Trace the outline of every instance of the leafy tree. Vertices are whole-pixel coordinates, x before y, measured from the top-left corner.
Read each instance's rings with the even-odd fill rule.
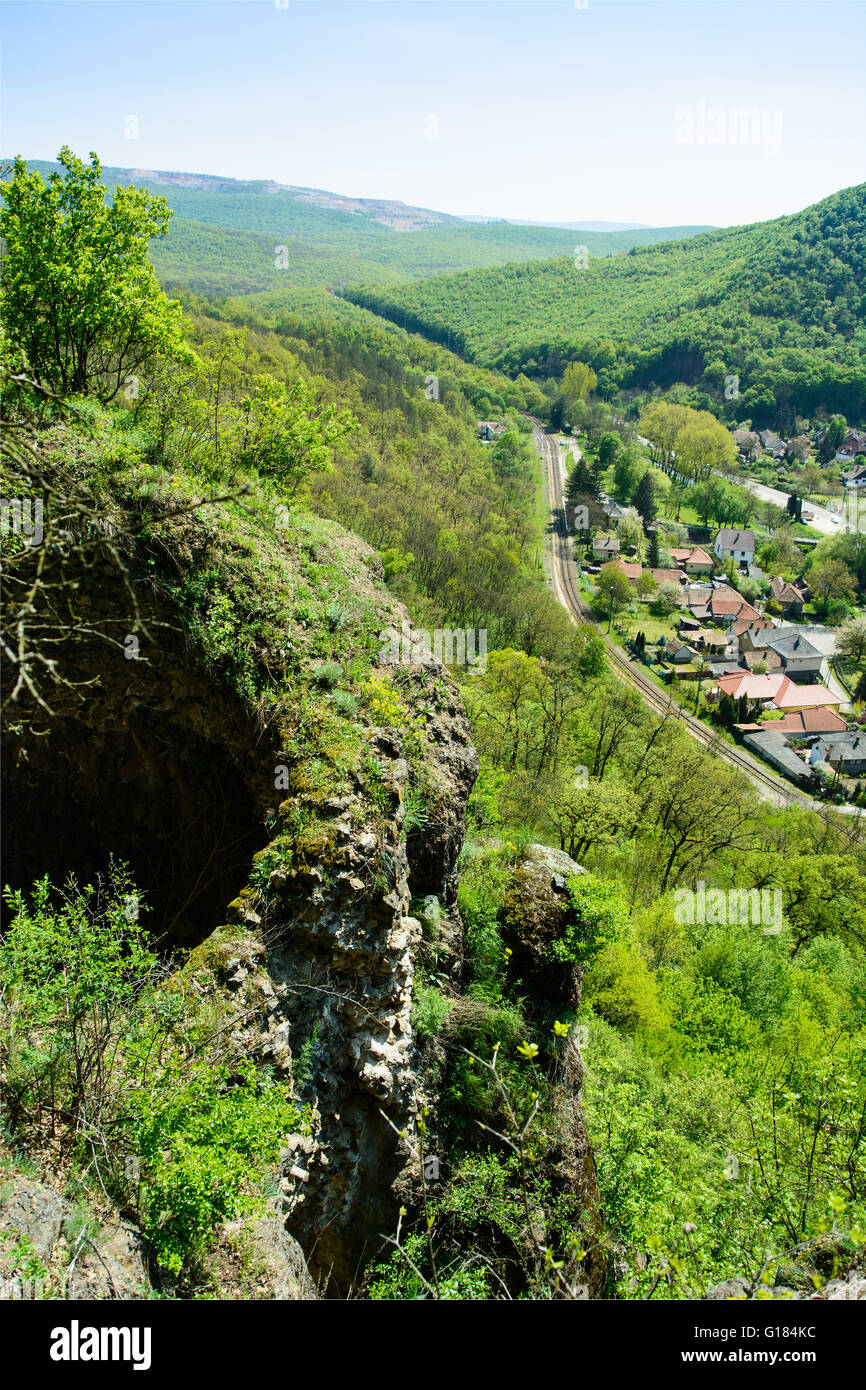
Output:
[[[643,537],[643,524],[640,515],[634,507],[626,509],[617,526],[617,533],[622,546],[628,550],[638,551]]]
[[[828,557],[814,564],[809,571],[809,584],[816,603],[825,613],[833,599],[851,603],[856,595],[856,584],[849,568],[842,560]]]
[[[555,433],[559,433],[565,430],[568,407],[568,402],[565,396],[560,393],[555,397],[551,403],[549,413],[549,420],[551,428]]]
[[[660,616],[668,616],[680,606],[681,598],[681,592],[678,585],[670,581],[665,581],[659,586],[652,605],[653,611]]]
[[[625,1034],[633,1034],[639,1029],[660,1033],[670,1025],[670,1015],[660,1000],[656,978],[639,951],[631,942],[623,940],[607,940],[592,962],[585,979],[585,999],[595,1012]]]
[[[562,393],[568,401],[583,401],[594,392],[598,381],[597,375],[590,366],[580,361],[576,361],[568,364],[563,377]]]
[[[290,389],[265,374],[257,379],[254,393],[242,403],[246,426],[246,439],[240,455],[243,461],[255,467],[262,475],[271,477],[292,497],[308,474],[330,467],[330,450],[352,429],[351,413],[335,406],[321,406],[308,383],[301,378]]]
[[[634,448],[627,446],[618,453],[614,467],[614,490],[618,498],[622,501],[630,501],[632,497],[641,472],[641,462]]]
[[[660,546],[658,530],[654,528],[649,531],[648,563],[649,567],[655,569],[660,567]]]
[[[562,937],[554,942],[550,949],[552,959],[584,967],[592,961],[605,943],[622,935],[628,924],[628,909],[619,886],[589,874],[579,876],[574,875],[567,879],[568,894],[573,910],[573,921],[569,922]]]
[[[784,916],[793,933],[792,951],[794,956],[809,942],[824,934],[836,935],[848,940],[858,949],[866,943],[866,882],[855,863],[842,855],[786,854],[779,868]]]
[[[612,431],[607,431],[600,439],[597,449],[600,466],[605,469],[615,462],[622,447],[622,442],[619,435]]]
[[[724,473],[735,469],[737,465],[736,447],[728,430],[707,412],[690,411],[689,420],[676,436],[676,455],[677,471],[683,472],[697,483],[708,480],[714,472]]]
[[[598,499],[601,490],[597,474],[582,454],[570,472],[567,485],[567,497],[570,502],[574,502],[578,496],[588,496]]]
[[[630,603],[632,592],[628,578],[619,565],[614,562],[605,565],[595,580],[595,592],[599,611],[611,615],[616,615]]]
[[[586,851],[603,849],[630,837],[638,814],[638,801],[628,787],[590,777],[586,786],[575,786],[570,778],[564,778],[551,797],[549,815],[560,840],[560,847],[572,857],[579,859]]]
[[[643,474],[638,482],[632,497],[632,503],[641,516],[645,526],[649,525],[654,519],[656,514],[656,503],[655,490],[650,472],[648,469]]]
[[[843,626],[837,637],[836,644],[837,655],[845,663],[859,670],[866,666],[866,617],[858,616]]]
[[[58,158],[66,174],[52,173],[47,183],[18,156],[10,180],[0,185],[3,201],[0,228],[6,244],[0,305],[8,334],[22,346],[37,380],[61,395],[96,394],[101,401],[112,401],[123,388],[130,400],[138,394],[138,374],[148,371],[157,358],[181,353],[180,306],[163,295],[147,255],[150,238],[166,234],[170,211],[164,199],[132,186],[118,186],[109,205],[99,160],[93,153],[87,166],[64,145]]]
[[[844,440],[847,426],[844,416],[838,414],[833,416],[825,429],[824,437],[819,446],[819,457],[822,463],[828,463],[833,459],[838,448]]]
[[[641,417],[641,429],[650,442],[653,461],[665,469],[671,469],[675,456],[677,437],[687,422],[691,413],[688,407],[672,404],[661,399],[651,403],[645,410]]]

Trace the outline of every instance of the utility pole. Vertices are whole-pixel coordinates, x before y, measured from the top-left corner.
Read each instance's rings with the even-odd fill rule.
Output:
[[[698,679],[696,695],[694,708],[696,713],[698,709],[702,679],[704,673],[706,668],[706,664],[702,658],[698,668]]]

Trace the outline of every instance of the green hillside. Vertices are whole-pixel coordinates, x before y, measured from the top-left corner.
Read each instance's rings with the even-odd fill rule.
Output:
[[[168,236],[152,247],[153,261],[163,283],[174,291],[184,286],[207,296],[236,295],[314,286],[336,287],[351,282],[389,284],[480,267],[573,254],[577,244],[584,245],[593,256],[605,257],[675,237],[687,237],[705,230],[701,227],[655,228],[595,233],[498,222],[476,225],[448,215],[381,200],[355,199],[308,189],[286,189],[274,184],[112,167],[102,170],[107,187],[133,183],[164,196],[174,211]],[[45,177],[59,168],[54,161],[27,161]]]
[[[406,327],[452,346],[479,363],[543,378],[559,377],[566,362],[577,358],[590,362],[599,374],[599,391],[609,395],[619,386],[668,386],[681,380],[717,389],[727,373],[739,375],[738,415],[773,420],[780,410],[839,410],[851,418],[863,418],[866,345],[864,298],[866,259],[866,184],[843,191],[800,213],[762,224],[713,231],[689,240],[631,250],[627,255],[578,267],[573,258],[480,270],[385,290],[368,286],[351,292],[352,299]]]

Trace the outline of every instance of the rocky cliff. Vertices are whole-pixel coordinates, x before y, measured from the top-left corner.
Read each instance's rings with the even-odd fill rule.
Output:
[[[22,888],[48,872],[56,881],[100,873],[112,855],[130,864],[154,933],[168,959],[192,947],[178,980],[208,1007],[233,1059],[253,1059],[289,1088],[303,1108],[304,1131],[287,1137],[270,1202],[271,1213],[301,1245],[311,1277],[326,1296],[346,1296],[394,1228],[399,1204],[418,1198],[418,1164],[411,1147],[419,1115],[436,1115],[442,1055],[474,1039],[471,1029],[423,1048],[412,1025],[412,1008],[425,919],[435,922],[450,1001],[459,1001],[467,981],[461,917],[456,905],[457,867],[478,760],[457,688],[440,665],[380,666],[380,632],[407,619],[384,587],[377,555],[338,526],[251,500],[206,509],[191,495],[169,510],[141,499],[125,499],[128,542],[78,568],[62,545],[43,558],[53,619],[70,632],[47,709],[23,702],[3,744],[8,793],[18,812],[7,831],[6,876]],[[594,1295],[604,1286],[595,1177],[579,1105],[577,1052],[555,1084],[559,1139],[550,1161],[558,1184],[575,1198],[595,1252],[586,1263]],[[526,863],[514,880],[512,897],[532,887],[533,913],[555,931],[562,868],[541,858]],[[535,981],[542,1010],[578,1002],[579,980],[549,979],[542,962],[526,958],[527,978]],[[273,1296],[310,1296],[310,1281],[271,1273],[263,1282]]]

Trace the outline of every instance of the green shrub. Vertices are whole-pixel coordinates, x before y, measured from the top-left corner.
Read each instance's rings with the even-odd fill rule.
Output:
[[[453,1001],[446,998],[434,987],[420,983],[413,992],[411,1015],[411,1022],[421,1043],[439,1033],[453,1006]]]
[[[606,942],[620,936],[628,926],[628,909],[619,888],[590,874],[570,876],[567,881],[569,897],[574,911],[575,920],[567,925],[563,937],[551,945],[550,952],[552,959],[564,963],[586,966]]]
[[[357,715],[358,709],[358,703],[354,696],[348,692],[339,690],[335,690],[332,697],[334,705],[337,710],[343,717],[351,719]]]
[[[138,897],[126,866],[113,866],[108,879],[80,889],[72,877],[60,893],[44,878],[29,896],[7,890],[5,897],[14,914],[0,951],[0,1088],[9,1126],[18,1148],[40,1154],[49,1138],[75,1160],[82,1175],[95,1169],[101,1192],[137,1209],[141,1228],[152,1244],[159,1265],[176,1276],[198,1257],[218,1223],[260,1207],[260,1183],[277,1160],[285,1138],[305,1124],[287,1089],[249,1061],[234,1064],[218,1051],[226,1043],[222,1015],[181,989],[160,964],[138,919]],[[129,1158],[137,1161],[138,1178],[129,1178]],[[203,1034],[197,1047],[189,1047],[199,1028]]]
[[[314,683],[324,688],[331,689],[336,686],[343,675],[343,668],[339,663],[331,662],[315,665],[311,671],[311,677]]]
[[[191,1076],[182,1062],[173,1077],[165,1077],[155,1093],[139,1091],[134,1101],[129,1134],[143,1166],[142,1226],[153,1247],[160,1265],[176,1275],[200,1252],[218,1225],[228,1219],[264,1209],[264,1200],[257,1187],[263,1167],[275,1165],[287,1136],[300,1126],[300,1116],[286,1089],[259,1073],[250,1061],[232,1075],[227,1065],[197,1067]]]

